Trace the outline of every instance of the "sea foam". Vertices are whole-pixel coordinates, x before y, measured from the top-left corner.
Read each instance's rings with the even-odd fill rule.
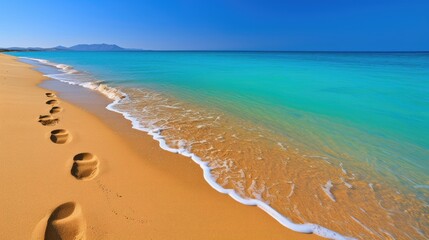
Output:
[[[211,169],[208,162],[203,161],[200,157],[184,148],[171,148],[166,142],[165,138],[161,135],[162,129],[160,128],[151,129],[144,126],[133,116],[127,112],[117,110],[115,106],[120,104],[124,100],[129,100],[129,96],[120,90],[116,88],[108,86],[101,81],[87,81],[77,82],[69,75],[78,74],[79,72],[69,65],[53,63],[47,60],[33,58],[21,57],[21,58],[39,62],[39,63],[57,68],[64,74],[49,74],[45,76],[70,84],[81,86],[101,93],[113,101],[106,107],[107,109],[121,114],[132,123],[132,128],[145,132],[155,140],[159,142],[159,146],[164,150],[182,155],[190,158],[202,168],[205,181],[213,188],[220,193],[226,194],[238,202],[245,205],[258,207],[275,219],[282,225],[294,231],[302,233],[312,233],[329,239],[342,240],[356,239],[344,236],[334,231],[319,225],[311,223],[298,224],[291,221],[291,220],[274,209],[266,203],[257,199],[249,199],[241,197],[234,189],[226,189],[217,183],[211,173]],[[329,181],[324,188],[325,192],[329,192]]]

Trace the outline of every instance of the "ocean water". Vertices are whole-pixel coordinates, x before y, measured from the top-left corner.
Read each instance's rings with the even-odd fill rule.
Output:
[[[429,53],[310,53],[258,52],[23,52],[13,54],[22,60],[36,65],[43,72],[55,79],[81,85],[104,93],[115,102],[108,107],[133,121],[135,127],[151,133],[161,144],[164,149],[190,156],[205,169],[207,182],[220,192],[227,193],[244,204],[257,205],[288,227],[300,231],[309,232],[314,231],[320,235],[332,237],[335,233],[359,239],[429,239]]]

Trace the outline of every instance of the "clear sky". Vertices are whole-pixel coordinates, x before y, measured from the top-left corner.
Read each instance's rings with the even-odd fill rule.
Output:
[[[137,48],[152,50],[337,50],[429,50],[429,0],[278,0],[220,0],[216,1],[204,0],[116,0],[0,0],[0,47],[23,46],[33,46],[50,47],[58,45],[70,46],[81,43],[114,43],[124,47]]]

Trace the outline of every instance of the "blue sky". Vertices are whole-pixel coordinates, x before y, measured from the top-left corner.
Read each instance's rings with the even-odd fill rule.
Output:
[[[139,48],[154,50],[319,50],[325,51],[334,50],[429,50],[429,0],[314,0],[279,1],[269,0],[222,0],[214,1],[178,0],[122,1],[100,0],[51,0],[0,0],[0,47],[23,46],[34,46],[49,47],[59,45],[69,46],[80,43],[114,43],[124,47]]]

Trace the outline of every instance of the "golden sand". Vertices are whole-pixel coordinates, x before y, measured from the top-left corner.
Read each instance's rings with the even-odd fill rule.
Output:
[[[117,127],[121,126],[129,132],[130,123],[118,117],[114,120],[116,131],[95,116],[59,98],[54,93],[36,86],[45,79],[41,74],[31,69],[29,65],[18,62],[14,57],[0,54],[0,179],[1,183],[0,194],[0,239],[55,239],[59,237],[66,239],[286,239],[320,239],[316,236],[296,233],[285,228],[258,208],[241,205],[229,197],[215,192],[203,179],[201,169],[188,158],[161,150],[157,143],[143,133],[136,133],[134,137],[124,138],[125,134],[117,134]]]

